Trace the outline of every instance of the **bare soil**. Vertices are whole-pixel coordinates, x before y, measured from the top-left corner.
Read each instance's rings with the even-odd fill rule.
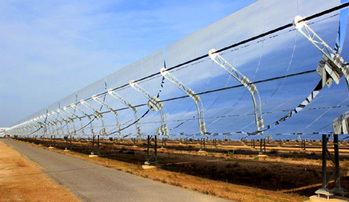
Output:
[[[301,148],[298,142],[270,142],[266,147],[267,159],[258,157],[259,147],[254,148],[243,142],[219,142],[219,144],[208,143],[203,152],[198,152],[201,145],[194,141],[186,142],[168,141],[164,149],[158,149],[158,160],[160,168],[153,170],[142,170],[141,166],[143,165],[146,157],[146,142],[139,141],[135,147],[130,140],[116,141],[102,140],[99,147],[100,153],[99,158],[87,158],[91,152],[92,144],[91,140],[73,140],[70,146],[65,140],[55,140],[54,145],[54,151],[71,155],[131,173],[163,182],[202,192],[208,194],[239,201],[304,201],[316,191],[321,185],[321,142],[308,142],[305,150]],[[341,142],[341,163],[342,187],[349,191],[349,145]],[[54,143],[48,139],[29,139],[25,140],[46,146]],[[328,176],[333,171],[334,165],[329,161]],[[71,147],[71,152],[62,152],[66,146]],[[99,153],[96,144],[94,153]]]
[[[39,166],[22,156],[17,152],[9,147],[4,143],[0,141],[0,202],[11,201],[55,201],[59,202],[64,201],[79,201],[74,195],[67,190],[62,187],[44,174]]]

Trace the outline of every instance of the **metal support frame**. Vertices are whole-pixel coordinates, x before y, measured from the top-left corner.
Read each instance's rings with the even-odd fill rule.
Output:
[[[50,128],[48,123],[45,123],[44,118],[47,116],[42,115],[40,116],[32,119],[29,121],[33,123],[29,123],[29,129],[39,130],[40,128],[44,128],[44,132],[40,134],[44,135],[47,134],[48,131],[50,134]]]
[[[99,132],[99,134],[103,135],[107,135],[107,130],[106,130],[103,118],[103,115],[101,111],[97,109],[96,109],[89,104],[84,100],[80,100],[80,104],[81,104],[87,108],[91,109],[93,112],[94,117],[98,120],[98,119],[101,120],[102,128]]]
[[[256,144],[255,146],[255,139],[251,139],[251,147],[254,148],[255,148]]]
[[[97,135],[97,155],[100,155],[100,135]]]
[[[51,115],[56,115],[56,124],[58,122],[60,125],[61,130],[63,127],[62,122],[63,121],[59,119],[61,119],[56,112],[52,111],[51,110]],[[56,127],[57,136],[59,136],[59,129],[57,124]],[[64,135],[64,131],[62,129],[62,135]]]
[[[322,134],[322,187],[315,192],[316,194],[320,195],[324,195],[328,198],[334,194],[338,194],[343,196],[349,193],[341,187],[340,182],[340,175],[339,156],[338,135],[339,134],[334,134],[333,136],[334,152],[334,156],[330,153],[328,149],[328,145],[329,139],[331,135]],[[327,177],[327,157],[332,161],[335,166],[335,168],[331,176]],[[335,181],[335,187],[330,190],[329,188],[328,190],[328,185],[332,179],[333,180]]]
[[[136,146],[137,142],[137,138],[131,138],[133,145],[134,146]]]
[[[97,135],[97,143],[95,139],[96,139],[96,135],[94,135],[92,136],[92,140],[91,153],[89,154],[94,155],[100,155],[100,135]],[[95,144],[97,144],[97,153],[95,150]]]
[[[163,148],[167,147],[167,138],[162,138],[162,144],[161,148]]]
[[[51,116],[53,114],[51,112],[47,112],[47,114],[45,115],[43,115],[43,120],[46,116],[47,118],[46,122],[51,123],[53,125],[57,125],[58,121],[57,118],[55,118]]]
[[[201,138],[200,140],[199,138],[200,147],[199,151],[204,151],[206,148],[206,139],[205,138]]]
[[[59,133],[58,123],[61,123],[58,119],[53,117],[52,114],[53,113],[48,113],[47,115],[47,119],[50,120],[51,118],[52,122],[51,120],[52,126],[52,135],[56,134],[58,137]],[[53,132],[54,130],[55,132],[55,133]]]
[[[261,155],[262,153],[266,153],[266,140],[264,139],[260,139],[260,151]]]
[[[323,57],[317,69],[318,74],[322,77],[322,82],[323,80],[322,86],[328,85],[326,86],[330,87],[332,85],[332,81],[335,81],[336,84],[339,84],[340,78],[344,75],[347,85],[349,89],[349,65],[344,63],[344,59],[335,51],[319,36],[308,26],[301,16],[296,16],[294,20],[293,24],[299,32],[309,40],[323,55]]]
[[[108,92],[108,94],[119,101],[124,105],[133,111],[135,120],[135,126],[138,137],[139,138],[141,138],[141,129],[138,123],[137,108],[135,107],[114,91],[111,89],[109,89]]]
[[[72,150],[72,136],[70,134],[69,143],[69,150]]]
[[[217,147],[218,143],[217,145],[217,139],[215,137],[213,140],[213,146],[216,147]]]
[[[340,51],[336,52],[318,35],[308,26],[301,16],[296,16],[294,20],[293,24],[300,33],[305,37],[324,55],[318,66],[317,72],[322,79],[322,86],[323,88],[326,84],[329,88],[332,84],[334,80],[336,84],[338,84],[343,74],[346,80],[347,86],[349,89],[349,65],[344,63],[344,60],[339,54]],[[331,155],[327,148],[327,143],[329,139],[329,135],[322,135],[322,188],[314,192],[319,195],[322,194],[328,197],[335,193],[343,195],[348,193],[340,186],[340,178],[339,155],[338,138],[338,134],[348,133],[348,113],[346,113],[334,120],[333,125],[334,133],[333,137],[334,145],[334,159]],[[326,153],[335,165],[335,170],[329,178],[328,180],[326,175],[327,167],[327,157]],[[333,178],[336,183],[336,187],[331,190],[326,189],[328,184]]]
[[[68,116],[61,111],[60,109],[56,109],[56,113],[57,117],[61,118],[66,124],[67,132],[67,136],[70,135],[70,131],[69,124],[75,121],[69,116]],[[63,117],[64,116],[66,117]]]
[[[301,144],[301,148],[304,150],[306,150],[306,141],[304,140],[302,140]]]
[[[53,128],[50,122],[50,120],[49,122],[47,118],[45,121],[45,119],[47,115],[46,113],[45,115],[41,115],[37,118],[34,118],[33,121],[35,122],[32,127],[37,128],[37,130],[40,128],[44,128],[44,132],[42,133],[41,134],[41,135],[51,134],[53,131],[51,131],[51,129],[53,130]],[[39,135],[40,135],[40,133],[38,134]]]
[[[148,160],[150,156],[150,145],[151,137],[149,134],[147,137],[147,157],[146,155],[147,161],[146,160],[145,164],[150,164]]]
[[[265,138],[263,142],[265,143],[263,143],[264,145],[264,153],[266,153],[266,140]]]
[[[166,79],[168,80],[173,84],[179,89],[193,99],[197,109],[199,129],[201,134],[205,135],[210,134],[206,131],[206,127],[204,115],[204,109],[203,104],[201,100],[199,95],[196,94],[193,90],[186,86],[179,80],[173,75],[164,68],[161,68],[160,71],[161,75]]]
[[[95,145],[95,135],[93,135],[92,138],[92,142],[91,155],[95,155],[95,151],[94,147]]]
[[[266,135],[267,143],[268,144],[270,144],[270,139],[271,141],[272,137],[273,136],[269,135],[267,137]]]
[[[83,114],[89,119],[91,132],[92,135],[95,135],[94,130],[94,126],[93,121],[90,115],[88,114],[79,107],[77,105],[73,104],[69,105],[74,109],[79,111],[79,112]]]
[[[146,161],[144,163],[145,165],[149,165],[153,164],[157,165],[158,164],[157,153],[157,135],[154,135],[154,152],[151,156],[150,153],[150,151],[152,139],[152,137],[153,136],[149,135],[147,137],[147,150]],[[151,160],[155,159],[154,160],[154,161]]]
[[[50,133],[52,133],[51,129],[53,129],[49,126],[51,125],[47,123],[42,124],[44,125],[44,133],[40,135],[52,134]]]
[[[50,146],[48,147],[53,147],[52,144],[53,146],[52,142],[52,139],[53,135],[50,135]]]
[[[315,192],[319,195],[322,194],[328,197],[334,194],[339,194],[343,196],[349,193],[341,187],[340,180],[341,176],[340,175],[339,152],[338,137],[339,134],[348,134],[348,129],[347,131],[348,126],[349,112],[345,112],[345,113],[341,115],[333,121],[333,128],[334,132],[333,136],[334,152],[334,157],[332,156],[327,147],[328,142],[331,135],[322,135],[322,188],[321,188]],[[327,155],[333,163],[335,165],[335,169],[331,176],[327,179],[326,172],[327,174]],[[327,187],[331,180],[335,180],[335,187],[330,190]]]
[[[69,136],[70,135],[66,136],[64,136],[65,142],[65,150],[68,150],[68,141],[69,137],[68,139]]]
[[[116,123],[116,127],[118,132],[119,139],[120,138],[122,137],[121,126],[119,122],[118,115],[118,114],[117,110],[114,109],[109,105],[101,99],[95,95],[94,96],[93,94],[92,99],[95,101],[99,104],[106,106],[113,114],[115,118]]]
[[[255,84],[251,82],[248,78],[241,73],[227,61],[217,53],[215,49],[211,49],[209,52],[209,57],[217,64],[221,67],[239,82],[247,88],[251,95],[252,101],[253,101],[255,118],[255,122],[257,126],[258,133],[264,133],[261,131],[264,127],[264,121],[262,115],[261,99],[259,93],[259,92]]]
[[[167,127],[165,117],[163,104],[160,100],[160,99],[156,97],[151,95],[143,88],[134,81],[130,81],[129,84],[130,86],[141,94],[147,99],[148,99],[148,105],[149,109],[155,112],[158,111],[160,111],[161,119],[161,125],[157,130],[157,135],[162,135],[169,136],[169,132]]]
[[[23,132],[26,131],[32,132],[36,130],[39,130],[40,128],[44,128],[44,134],[46,131],[46,125],[40,120],[44,117],[40,116],[38,117],[36,117],[22,123],[18,126],[16,130]]]
[[[65,113],[65,110],[62,110],[58,108],[57,110],[56,108],[56,112],[59,114],[57,115],[61,117],[60,118],[69,123],[75,122],[74,121],[74,119],[69,115]]]
[[[71,104],[70,106],[71,108],[72,106],[73,110],[72,112],[69,108],[69,106],[68,106],[63,107],[63,110],[72,115],[73,116],[74,116],[79,120],[82,133],[82,135],[85,135],[84,126],[83,128],[82,118],[75,114],[76,109],[74,109]],[[74,129],[75,130],[74,134],[77,135],[77,132],[75,128]],[[75,123],[74,126],[75,127]]]
[[[49,113],[47,112],[48,113],[39,117],[39,120],[43,119],[41,122],[44,123],[47,128],[47,129],[46,133],[48,130],[48,134],[52,135],[55,131],[54,127],[56,124],[55,122],[50,120]],[[45,136],[47,133],[45,134],[45,133],[41,135]],[[43,120],[46,119],[46,123],[45,120]]]
[[[349,134],[349,111],[344,113],[338,117],[333,121],[333,130],[335,134]]]
[[[66,115],[64,116],[66,116],[70,119],[70,123],[72,123],[73,127],[73,133],[76,137],[77,133],[76,127],[75,125],[75,121],[73,117],[74,117],[80,120],[81,126],[82,128],[82,125],[80,117],[76,116],[75,113],[71,112],[68,108],[69,107],[65,106],[62,109],[64,110],[60,111]],[[69,134],[71,135],[70,132]]]

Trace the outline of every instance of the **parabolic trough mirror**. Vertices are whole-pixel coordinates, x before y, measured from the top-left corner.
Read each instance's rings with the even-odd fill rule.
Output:
[[[106,138],[144,138],[148,135],[157,134],[161,137],[176,139],[182,137],[202,138],[207,137],[239,139],[244,138],[261,138],[269,136],[275,139],[290,138],[320,139],[319,134],[333,134],[333,121],[348,110],[349,102],[347,81],[348,75],[349,47],[347,33],[348,8],[346,4],[338,0],[305,0],[291,1],[261,0],[205,28],[145,57],[57,102],[28,117],[9,128],[6,133],[11,135],[32,136],[49,136],[53,134],[59,137],[70,135],[78,137],[97,135]],[[347,133],[346,122],[342,120],[344,124],[343,133]],[[349,137],[345,134],[341,139]]]

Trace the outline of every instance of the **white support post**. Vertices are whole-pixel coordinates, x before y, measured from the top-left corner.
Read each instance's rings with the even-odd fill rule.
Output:
[[[99,110],[94,108],[84,100],[80,100],[80,104],[81,104],[86,107],[92,110],[96,119],[102,118],[103,116],[102,112]]]
[[[100,135],[107,135],[107,130],[106,130],[103,118],[103,115],[101,111],[97,109],[94,108],[84,100],[80,100],[80,103],[86,107],[92,110],[96,119],[98,120],[99,119],[101,120],[102,128],[99,132]]]
[[[255,122],[257,126],[257,130],[260,131],[264,128],[264,121],[262,115],[261,99],[257,88],[255,84],[254,84],[245,76],[241,73],[234,67],[222,57],[217,53],[215,49],[211,49],[209,52],[209,57],[216,63],[232,76],[239,82],[247,88],[251,95],[254,107],[255,121]]]
[[[118,130],[118,135],[120,139],[122,136],[121,128],[118,118],[118,112],[115,110],[105,102],[101,99],[95,95],[94,96],[93,94],[92,99],[95,101],[99,104],[106,106],[114,115],[116,122],[116,126]]]
[[[329,88],[334,80],[339,85],[340,78],[344,75],[348,87],[349,89],[349,65],[344,64],[344,59],[336,52],[318,35],[308,26],[301,16],[296,16],[293,24],[300,33],[305,37],[323,54],[323,58],[319,65],[317,69],[318,74],[322,77],[323,81],[323,86],[327,85]]]
[[[35,122],[29,127],[34,128],[38,128],[35,130],[39,130],[40,128],[44,128],[44,132],[41,134],[43,135],[47,134],[47,130],[50,134],[50,129],[49,124],[48,124],[44,122],[45,120],[46,115],[45,117],[45,115],[41,115],[41,116],[33,118],[32,120],[31,118],[31,122]]]
[[[195,104],[197,109],[199,128],[201,134],[206,135],[208,134],[206,130],[205,120],[204,115],[204,108],[201,100],[199,96],[200,95],[195,94],[195,92],[191,89],[186,86],[179,80],[173,75],[164,68],[161,68],[160,72],[162,76],[168,80],[178,88],[190,97],[192,98]]]
[[[56,118],[52,115],[55,113],[50,112],[47,114],[47,118],[52,120],[54,124],[57,137],[59,134],[59,129],[58,124],[59,122],[61,126],[61,121],[57,119],[57,116]],[[50,134],[53,135],[55,134]]]
[[[67,131],[67,135],[71,134],[70,133],[70,130],[69,125],[71,122],[71,121],[70,117],[65,115],[66,114],[63,114],[61,110],[59,108],[55,110],[57,111],[56,112],[57,116],[61,118],[66,124]]]
[[[72,118],[76,115],[75,114],[71,114],[74,116],[70,116],[70,114],[67,110],[67,107],[63,107],[62,110],[59,110],[59,114],[60,113],[65,116],[67,117],[68,121],[67,125],[68,124],[71,123],[73,126],[73,134],[75,135],[77,134],[74,118]],[[70,133],[71,132],[67,133],[70,134]]]
[[[111,89],[109,89],[108,92],[109,95],[118,100],[124,105],[133,111],[135,120],[135,127],[137,132],[138,138],[141,138],[141,130],[138,123],[137,108],[135,107],[131,104],[118,94]]]
[[[161,126],[157,129],[157,133],[158,135],[162,135],[169,136],[169,132],[167,127],[165,118],[164,113],[163,105],[159,98],[156,97],[151,95],[143,88],[135,82],[130,80],[129,85],[136,90],[145,97],[148,101],[148,105],[149,109],[155,112],[158,111],[160,111],[161,119]]]
[[[332,126],[333,124],[333,128],[334,134],[349,134],[349,111],[347,112],[346,112],[341,115],[334,120]]]
[[[45,123],[45,121],[46,115],[44,115],[39,117],[43,117],[40,119],[44,119],[40,122],[46,127],[46,131],[41,135],[52,134],[53,132],[53,124],[52,126],[50,122],[47,122],[47,118]]]
[[[91,134],[94,136],[95,135],[94,131],[93,120],[92,120],[90,115],[88,114],[75,104],[71,104],[70,106],[74,109],[77,110],[88,118],[90,123]],[[84,133],[83,134],[84,136]]]
[[[60,109],[55,110],[61,115],[62,119],[64,115],[65,119],[63,119],[70,123],[73,122],[74,122],[73,116],[72,118],[69,114],[66,113],[66,109],[65,111],[62,107],[62,110]]]
[[[74,118],[73,117],[77,118],[78,119],[79,119],[81,127],[82,128],[83,126],[81,120],[82,119],[73,112],[68,109],[68,106],[65,106],[62,108],[65,115],[70,118],[71,121],[73,125],[74,135],[78,135],[77,134]]]
[[[66,121],[64,119],[59,116],[59,114],[54,111],[51,111],[51,114],[56,116],[56,119],[60,125],[60,129],[62,130],[62,134],[64,137],[63,124],[62,126],[62,121]],[[57,135],[59,135],[59,131],[57,128]]]
[[[50,120],[50,117],[48,112],[47,114],[43,115],[43,119],[47,118],[46,119],[46,123],[48,127],[49,126],[50,129],[51,127],[51,131],[49,131],[49,134],[52,135],[55,131],[55,127],[57,124],[56,120],[54,121]]]
[[[72,117],[76,117],[80,122],[81,130],[82,130],[82,134],[84,135],[84,131],[82,121],[82,119],[73,112],[75,111],[71,111],[69,108],[69,106],[64,106],[62,109],[69,114],[73,115],[72,116],[71,119],[72,119],[74,123],[74,120]],[[76,129],[75,122],[74,124],[73,122],[74,130],[74,135],[77,135],[77,131]]]
[[[35,126],[38,125],[38,129],[40,128],[44,128],[44,131],[42,135],[46,135],[48,133],[46,132],[51,133],[51,124],[46,117],[47,117],[47,114],[43,114],[45,115],[40,115],[40,116],[33,119],[34,122],[36,123]]]
[[[51,133],[50,129],[50,125],[49,123],[45,123],[45,119],[46,115],[40,115],[39,117],[35,117],[35,118],[31,120],[35,123],[31,126],[38,129],[35,130],[39,130],[40,128],[44,128],[44,132],[40,135],[45,135],[48,133],[46,132]]]

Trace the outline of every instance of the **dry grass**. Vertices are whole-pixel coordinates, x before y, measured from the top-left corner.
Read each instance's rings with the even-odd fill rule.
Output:
[[[63,201],[79,201],[75,196],[65,189],[53,181],[42,172],[41,168],[34,163],[28,160],[2,142],[0,142],[0,201],[39,201],[37,202],[56,201],[58,202]]]
[[[284,174],[280,177],[290,176],[298,180],[305,180],[310,175],[305,175],[305,179],[298,179],[300,174],[298,172],[305,168],[319,167],[322,163],[318,160],[300,159],[287,159],[279,157],[274,157],[259,161],[252,155],[244,155],[213,153],[200,153],[193,151],[182,151],[168,150],[158,155],[163,157],[164,163],[162,167],[155,170],[142,170],[140,161],[133,163],[119,161],[101,157],[95,158],[89,158],[87,154],[83,154],[78,152],[64,152],[59,149],[53,149],[52,151],[80,158],[92,162],[147,178],[201,192],[207,194],[238,201],[305,201],[308,197],[291,192],[300,190],[285,189],[275,190],[269,189],[276,186],[280,176],[272,176],[269,174],[278,171]],[[136,157],[137,151],[143,149],[123,146],[118,149],[113,148],[113,152],[119,154],[128,153],[134,153],[130,156]],[[227,176],[238,178],[237,183],[228,182],[213,180],[222,173],[223,178]],[[315,169],[311,169],[305,173],[317,176],[320,172]],[[202,172],[207,173],[211,172],[212,176],[195,175]],[[297,186],[301,190],[315,187]],[[244,180],[249,180],[248,186],[243,184]],[[262,189],[259,180],[265,181],[261,184],[266,187]],[[255,178],[256,186],[250,184]],[[316,188],[319,184],[313,183]],[[173,164],[175,169],[171,171]],[[174,159],[165,160],[170,157]],[[175,159],[181,157],[177,162]],[[296,168],[296,172],[291,168]],[[284,165],[284,167],[279,166]]]
[[[164,170],[160,168],[153,170],[143,170],[140,165],[136,165],[132,164],[108,159],[104,158],[90,158],[86,155],[80,154],[82,153],[69,152],[68,156],[69,155],[81,158],[88,161],[97,163],[108,167],[113,168],[133,174],[165,183],[186,188],[192,190],[207,194],[229,199],[240,201],[304,201],[306,197],[293,194],[286,194],[281,192],[277,192],[260,189],[247,186],[239,185],[211,180],[190,175],[183,173],[172,172]],[[64,153],[60,150],[53,150],[59,153]]]

